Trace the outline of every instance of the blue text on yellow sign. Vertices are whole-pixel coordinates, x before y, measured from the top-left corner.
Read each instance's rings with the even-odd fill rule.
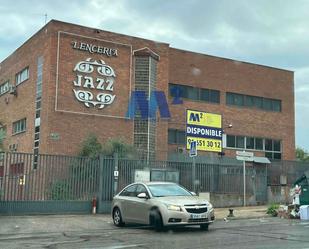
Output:
[[[190,148],[190,144],[193,140],[197,142],[197,150],[203,151],[220,152],[222,151],[222,119],[221,115],[217,114],[208,113],[194,110],[187,110],[186,119],[186,146],[188,150]]]
[[[191,110],[187,110],[187,122],[185,122],[189,125],[197,125],[209,127],[220,128],[222,127],[222,124],[221,115],[217,114],[208,113],[199,111]]]

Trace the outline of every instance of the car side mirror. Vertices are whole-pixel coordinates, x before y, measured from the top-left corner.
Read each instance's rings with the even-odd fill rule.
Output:
[[[190,192],[193,196],[197,196],[198,195],[194,192]]]
[[[148,199],[148,198],[147,194],[143,192],[144,193],[140,193],[136,196],[139,198],[146,199]]]

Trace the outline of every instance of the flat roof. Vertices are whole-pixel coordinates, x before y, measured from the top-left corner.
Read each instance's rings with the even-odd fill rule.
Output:
[[[295,71],[286,69],[274,67],[272,66],[255,63],[245,61],[237,60],[230,58],[223,57],[212,55],[202,53],[198,52],[196,52],[188,50],[171,47],[169,48],[176,50],[177,50],[181,52],[188,53],[196,54],[197,55],[211,57],[220,59],[225,60],[227,60],[235,62],[247,64],[252,65],[269,68],[272,69],[284,71],[290,72],[295,73],[293,72]]]

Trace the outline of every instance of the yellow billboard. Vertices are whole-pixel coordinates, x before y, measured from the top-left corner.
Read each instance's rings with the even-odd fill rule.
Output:
[[[190,149],[190,145],[191,141],[197,141],[197,150],[200,151],[222,152],[222,116],[218,114],[214,114],[200,111],[192,110],[187,110],[186,117],[186,145],[187,149]]]

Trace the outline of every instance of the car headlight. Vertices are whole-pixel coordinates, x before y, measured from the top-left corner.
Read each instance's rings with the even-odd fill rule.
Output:
[[[213,209],[213,207],[211,203],[208,203],[208,209],[211,210]]]
[[[168,210],[177,211],[182,211],[181,206],[170,204],[168,204],[167,207]]]

